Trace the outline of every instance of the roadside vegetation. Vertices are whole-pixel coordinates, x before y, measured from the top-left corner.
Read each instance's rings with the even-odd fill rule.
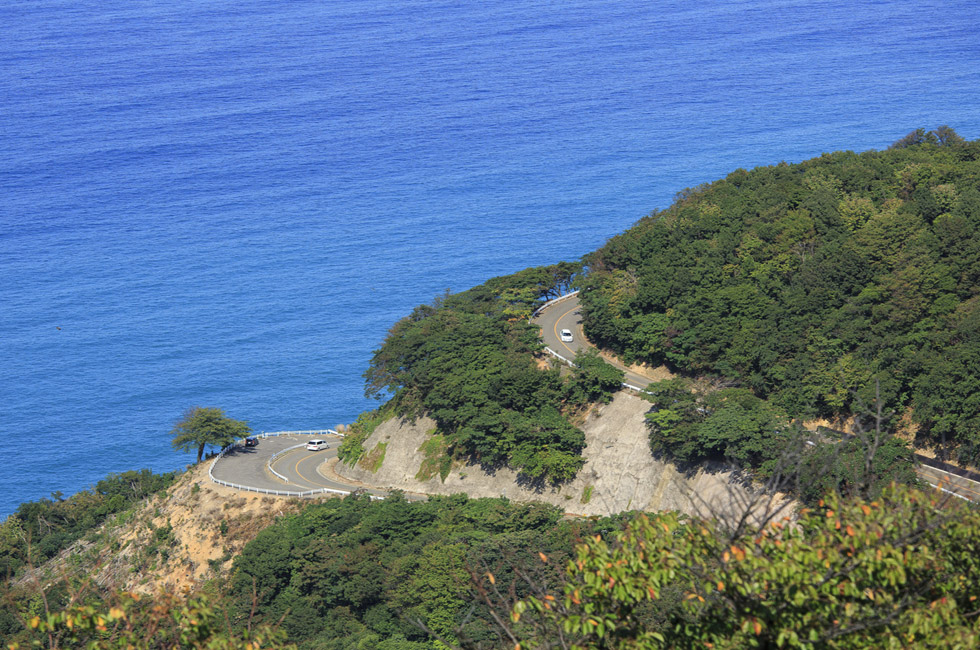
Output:
[[[679,193],[672,207],[652,214],[584,259],[587,271],[580,280],[585,332],[592,341],[631,362],[663,364],[687,377],[713,377],[718,385],[750,392],[707,398],[746,409],[747,429],[759,428],[768,419],[848,419],[879,397],[893,415],[885,424],[893,432],[903,417],[921,443],[935,446],[968,464],[980,461],[980,141],[965,142],[946,126],[929,132],[919,129],[884,151],[831,153],[807,161],[733,172],[722,180]],[[681,424],[667,426],[665,412],[654,416],[662,438],[656,443],[685,458],[695,451]],[[764,442],[748,429],[742,441],[729,445],[735,459],[752,464]],[[699,423],[702,441],[721,412],[706,401],[700,405],[712,413]],[[767,406],[753,405],[749,395],[767,400]],[[730,427],[721,437],[738,435]]]
[[[572,479],[583,464],[584,434],[570,419],[589,403],[608,400],[622,382],[622,374],[593,354],[580,359],[580,367],[564,375],[558,369],[542,368],[534,355],[542,350],[537,328],[526,320],[547,299],[567,291],[579,267],[561,263],[495,279],[462,293],[442,296],[431,305],[420,306],[394,326],[374,356],[365,375],[368,395],[380,398],[391,397],[385,408],[402,417],[430,416],[437,422],[437,432],[449,457],[476,462],[489,467],[510,466],[532,481],[559,483]],[[361,455],[358,438],[345,443],[340,455],[350,464]]]
[[[111,594],[98,596],[92,585],[64,584],[61,609],[50,609],[39,598],[8,601],[4,612],[17,626],[5,638],[20,647],[159,648],[298,648],[302,650],[419,650],[525,648],[936,648],[974,648],[980,641],[980,535],[980,512],[963,502],[901,486],[886,488],[874,501],[830,492],[820,502],[797,513],[756,503],[733,518],[692,518],[673,513],[625,513],[607,518],[567,521],[555,507],[453,496],[412,503],[397,495],[380,503],[359,495],[312,504],[268,527],[236,557],[230,578],[215,580],[194,596]]]
[[[16,511],[0,524],[0,575],[11,578],[28,565],[38,566],[83,537],[96,534],[97,528],[111,515],[120,515],[147,497],[167,489],[174,481],[177,473],[155,474],[147,469],[108,475],[91,488],[65,498],[59,493],[54,493],[51,497],[21,504]]]
[[[500,598],[489,576],[481,576],[480,592],[496,598],[511,615],[499,618],[515,648],[701,649],[784,648],[864,649],[879,648],[974,648],[979,646],[980,515],[977,509],[955,499],[899,487],[886,489],[877,500],[843,499],[832,492],[812,509],[804,509],[792,518],[771,511],[763,525],[724,526],[717,521],[690,519],[671,513],[630,515],[616,532],[582,538],[557,583],[534,582],[533,596],[516,599]]]
[[[717,461],[737,464],[747,483],[765,482],[768,490],[739,492],[741,507],[694,516],[634,512],[571,521],[555,507],[457,495],[409,503],[400,492],[381,502],[360,494],[305,505],[296,513],[283,512],[235,556],[230,573],[221,573],[231,552],[214,561],[212,577],[197,593],[143,597],[113,591],[74,574],[31,589],[9,579],[96,530],[99,522],[168,487],[175,477],[142,471],[110,476],[86,492],[24,504],[0,526],[0,562],[7,576],[0,612],[0,635],[11,648],[297,648],[301,650],[403,650],[740,648],[980,648],[980,509],[974,504],[917,487],[907,443],[892,435],[900,427],[972,464],[980,460],[980,144],[964,142],[950,128],[914,131],[885,152],[828,154],[807,162],[734,172],[722,181],[683,192],[669,209],[649,216],[578,264],[529,269],[419,307],[393,327],[365,372],[368,394],[387,401],[352,425],[339,453],[344,462],[378,465],[387,448],[364,449],[367,438],[386,418],[429,415],[438,425],[426,443],[420,477],[445,476],[456,460],[511,467],[538,484],[566,482],[581,468],[584,437],[575,422],[617,390],[623,376],[593,352],[579,355],[575,371],[545,364],[536,330],[527,320],[542,302],[579,285],[589,338],[629,361],[668,365],[678,377],[649,386],[650,453],[672,457],[684,471]],[[848,421],[850,436],[827,428],[809,433],[799,421],[818,417]],[[173,533],[169,522],[154,529],[147,549],[162,555]],[[217,536],[234,533],[222,516]],[[590,483],[579,500],[593,499]]]

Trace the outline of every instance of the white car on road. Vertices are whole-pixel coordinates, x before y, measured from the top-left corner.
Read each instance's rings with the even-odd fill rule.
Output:
[[[562,342],[573,342],[573,336],[571,331],[567,329],[560,330],[560,338]]]

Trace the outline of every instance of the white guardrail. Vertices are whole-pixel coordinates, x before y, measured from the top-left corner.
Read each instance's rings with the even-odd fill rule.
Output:
[[[579,294],[579,290],[577,290],[547,302],[533,312],[531,319],[538,317],[543,311],[555,305]],[[575,368],[574,362],[559,354],[545,345],[545,352],[551,355],[570,367]],[[645,389],[622,381],[622,386],[639,393],[648,393]]]
[[[229,451],[238,445],[234,444],[224,448],[212,462],[209,468],[209,477],[212,482],[237,489],[280,496],[308,497],[320,494],[332,493],[347,495],[352,491],[347,491],[328,488],[322,488],[304,491],[276,490],[236,484],[218,479],[213,476],[213,470],[218,461]],[[343,434],[331,429],[318,430],[267,432],[258,433],[255,437],[268,437],[290,435],[306,435],[329,434],[343,437]],[[538,317],[543,311],[555,305],[571,298],[580,293],[576,290],[547,302],[533,312],[531,319]],[[287,483],[288,479],[274,470],[271,463],[287,453],[304,446],[300,444],[282,450],[271,457],[267,464],[268,469],[277,477]],[[570,367],[576,367],[573,362],[546,346],[545,351]],[[639,387],[623,382],[622,387],[641,393],[647,392]],[[384,498],[371,495],[374,500]]]
[[[224,447],[212,462],[209,468],[209,477],[212,482],[236,489],[279,496],[308,497],[323,494],[334,494],[347,495],[353,491],[340,490],[329,488],[322,488],[300,491],[270,489],[238,484],[218,479],[213,476],[213,470],[219,460],[228,452],[235,448],[241,446],[237,443]],[[318,430],[268,432],[261,432],[253,437],[272,437],[288,435],[314,435],[323,434],[344,437],[344,435],[332,429]],[[274,460],[288,452],[304,446],[305,443],[292,446],[277,453],[268,461],[267,465],[274,475],[288,483],[288,479],[272,469],[271,464]],[[371,495],[372,500],[384,498]]]

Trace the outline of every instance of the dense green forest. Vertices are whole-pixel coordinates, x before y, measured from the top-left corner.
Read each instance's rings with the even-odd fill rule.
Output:
[[[980,142],[965,142],[943,126],[934,132],[915,131],[884,152],[826,154],[810,161],[733,172],[724,180],[680,193],[671,208],[650,215],[577,264],[529,269],[419,307],[392,328],[366,373],[369,394],[392,398],[382,412],[412,417],[427,413],[437,421],[436,441],[446,459],[466,459],[492,467],[510,465],[530,480],[559,482],[571,479],[582,465],[583,433],[572,423],[586,404],[609,399],[620,375],[594,355],[583,356],[570,379],[539,367],[533,356],[542,349],[535,328],[526,322],[537,305],[576,286],[581,288],[585,331],[591,341],[618,354],[625,361],[668,365],[683,378],[649,388],[654,405],[649,416],[652,450],[692,464],[722,458],[767,479],[788,449],[807,435],[794,421],[856,415],[855,429],[875,434],[877,484],[913,481],[910,450],[892,437],[901,422],[914,425],[920,439],[954,451],[967,463],[980,455],[980,308],[980,161]],[[857,482],[852,471],[870,441],[824,439],[806,461],[812,469],[806,499],[819,499],[821,489]],[[349,463],[363,452],[355,435],[341,453]]]
[[[887,423],[893,430],[901,418],[914,425],[921,440],[955,451],[962,460],[976,464],[980,455],[980,141],[965,142],[945,126],[928,133],[920,128],[885,151],[829,153],[799,164],[785,164],[733,172],[720,181],[681,192],[669,208],[650,215],[585,258],[586,272],[580,280],[585,330],[590,340],[632,361],[666,365],[687,376],[713,376],[723,385],[744,388],[767,400],[770,410],[788,418],[865,415],[879,403],[892,416]]]
[[[65,609],[46,612],[37,599],[7,603],[26,623],[6,639],[31,647],[246,649],[296,647],[300,650],[468,650],[552,648],[976,648],[980,640],[980,513],[963,502],[902,487],[885,489],[877,499],[843,498],[832,492],[815,507],[794,514],[777,508],[756,510],[757,517],[718,522],[672,514],[625,513],[612,518],[566,521],[554,507],[454,496],[413,503],[398,496],[379,502],[360,495],[314,504],[266,529],[236,558],[231,578],[216,580],[195,596],[88,595],[78,591]]]
[[[262,532],[236,560],[231,590],[237,619],[244,620],[254,608],[256,622],[282,622],[283,629],[304,648],[327,650],[353,650],[357,648],[384,648],[388,650],[426,650],[434,647],[433,634],[456,644],[462,637],[496,641],[499,634],[485,609],[471,611],[470,573],[480,567],[500,568],[510,563],[523,563],[540,551],[567,558],[580,525],[560,521],[560,510],[546,505],[512,504],[500,499],[469,499],[463,495],[430,498],[427,502],[408,502],[398,495],[375,503],[365,496],[325,502]]]
[[[581,358],[575,371],[565,378],[555,369],[541,369],[533,355],[542,349],[538,329],[527,320],[544,299],[566,292],[579,266],[563,263],[554,266],[529,269],[513,275],[494,279],[462,293],[442,296],[432,305],[422,305],[392,328],[381,347],[375,352],[366,375],[368,395],[391,398],[386,412],[411,417],[426,414],[435,419],[446,457],[463,458],[491,467],[510,465],[531,481],[563,482],[573,477],[583,464],[584,433],[572,423],[570,416],[589,402],[607,400],[619,387],[623,375],[593,354]],[[349,462],[356,460],[356,435],[340,451]]]

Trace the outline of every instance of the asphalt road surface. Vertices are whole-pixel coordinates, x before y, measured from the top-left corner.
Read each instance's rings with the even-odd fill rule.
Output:
[[[218,480],[259,489],[298,492],[324,488],[343,491],[353,491],[359,487],[338,481],[331,472],[325,471],[327,461],[335,458],[341,441],[340,436],[290,434],[259,439],[259,446],[249,448],[237,447],[227,453],[215,464],[212,473]],[[533,321],[541,327],[542,339],[547,347],[568,360],[572,360],[580,349],[594,347],[586,340],[582,331],[580,307],[577,296],[573,296],[548,308]],[[980,503],[980,482],[920,463],[917,468],[918,476],[924,481],[963,498]],[[609,362],[626,372],[625,383],[644,388],[651,382],[650,378],[629,370],[616,360],[606,358]],[[316,437],[329,440],[329,447],[318,451],[308,451],[302,445]],[[269,461],[276,453],[295,447],[278,458],[271,466],[285,481],[270,471]],[[559,333],[564,328],[573,333],[573,342],[561,341]],[[384,494],[377,490],[369,490],[374,494]]]
[[[329,478],[325,468],[326,462],[336,457],[341,438],[337,436],[323,435],[289,435],[260,438],[258,447],[245,448],[240,446],[230,451],[216,463],[212,472],[215,478],[227,482],[259,489],[298,492],[326,488],[343,491],[353,491],[359,487]],[[318,451],[310,451],[301,446],[285,453],[272,464],[272,468],[287,480],[282,480],[269,470],[269,461],[277,453],[317,438],[329,441],[329,447]],[[379,495],[380,491],[368,490]]]
[[[980,502],[980,483],[972,479],[923,464],[917,466],[917,473],[920,479],[932,485],[943,489],[950,493],[974,502]]]
[[[578,296],[572,296],[545,309],[533,322],[541,326],[541,335],[545,345],[554,352],[571,361],[579,350],[594,347],[586,339],[582,330],[580,306]],[[606,361],[625,372],[625,383],[644,389],[653,379],[629,369],[623,364],[617,360],[605,357]],[[568,342],[561,341],[559,333],[563,328],[571,331],[573,335],[573,342]]]

